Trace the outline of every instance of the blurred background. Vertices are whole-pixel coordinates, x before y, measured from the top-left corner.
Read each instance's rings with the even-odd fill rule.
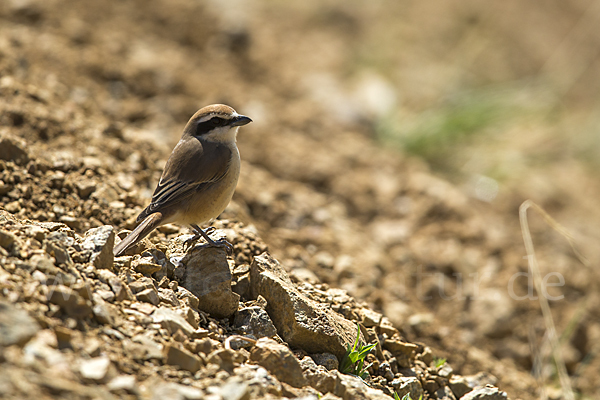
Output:
[[[222,101],[256,121],[241,132],[238,139],[244,165],[235,200],[225,216],[255,224],[271,250],[298,280],[318,281],[341,288],[383,313],[411,340],[427,343],[462,374],[490,371],[513,398],[562,397],[538,301],[526,298],[531,283],[520,274],[528,273],[517,210],[525,199],[533,199],[573,235],[574,243],[588,261],[583,265],[564,239],[533,212],[530,224],[543,275],[554,272],[564,277],[564,285],[552,288],[552,311],[575,392],[589,400],[600,395],[599,361],[600,324],[597,262],[600,252],[600,189],[597,172],[600,164],[600,2],[592,0],[503,1],[357,0],[125,0],[121,1],[5,0],[0,3],[0,57],[2,77],[37,86],[43,116],[20,134],[32,143],[52,149],[55,157],[93,157],[100,151],[81,139],[101,132],[119,132],[132,146],[106,147],[120,164],[111,167],[121,188],[145,200],[150,197],[165,160],[188,118],[203,105]],[[164,149],[160,159],[150,159],[141,142],[153,141]],[[19,125],[13,114],[6,112],[0,119],[3,125]],[[5,110],[18,110],[20,104],[3,104]],[[143,170],[133,165],[146,159]]]

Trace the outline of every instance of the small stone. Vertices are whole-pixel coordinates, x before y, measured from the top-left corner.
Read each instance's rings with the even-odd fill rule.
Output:
[[[287,346],[279,344],[272,339],[262,338],[257,341],[256,345],[251,349],[250,360],[255,363],[262,366],[281,381],[289,384],[295,387],[301,387],[306,384],[306,380],[303,375],[301,366],[298,360]]]
[[[246,351],[237,351],[230,349],[219,349],[210,353],[206,358],[206,362],[209,364],[215,364],[219,365],[220,369],[232,374],[234,369],[239,366],[243,363],[247,361],[248,357]]]
[[[336,377],[336,385],[332,393],[345,399],[358,399],[381,400],[388,400],[391,398],[381,390],[372,388],[366,385],[364,381],[359,377],[356,376],[343,374],[336,370],[328,372]],[[418,395],[417,397],[410,397],[415,399],[419,399]]]
[[[187,400],[220,400],[221,396],[213,397],[205,396],[202,390],[192,387],[179,384],[173,382],[165,383],[160,383],[152,388],[152,399],[164,399]]]
[[[451,389],[447,386],[446,386],[439,388],[435,393],[438,400],[456,400],[456,398],[453,393]]]
[[[101,289],[95,292],[102,297],[102,299],[106,301],[111,302],[115,299],[115,294],[110,290],[105,290]]]
[[[94,192],[96,189],[96,184],[93,180],[83,179],[82,180],[78,180],[75,185],[79,196],[80,198],[85,199],[90,196],[90,194]]]
[[[168,330],[173,335],[177,330],[181,329],[183,333],[190,337],[192,336],[195,330],[185,319],[185,318],[175,311],[171,309],[164,307],[159,307],[153,312],[151,316],[154,323],[159,323],[163,328]]]
[[[77,230],[77,231],[81,229],[81,221],[77,218],[70,216],[64,215],[59,218],[59,221],[63,223],[73,230]]]
[[[47,253],[55,258],[57,264],[63,264],[70,265],[73,263],[71,259],[68,251],[68,247],[72,245],[74,241],[73,238],[69,237],[65,232],[61,231],[55,231],[47,235],[44,241],[44,248]],[[59,228],[65,226],[62,224],[60,224]]]
[[[399,341],[399,340],[386,339],[383,344],[383,348],[390,351],[397,361],[399,366],[403,368],[409,368],[412,361],[414,361],[417,352],[419,348],[418,346],[412,343]]]
[[[255,307],[247,307],[239,310],[234,319],[234,326],[247,334],[249,334],[257,338],[267,337],[271,338],[277,334],[277,331],[266,311],[259,307],[253,306]]]
[[[112,379],[107,385],[108,389],[113,392],[117,391],[124,390],[131,393],[135,392],[136,388],[136,379],[134,375],[119,375]]]
[[[136,298],[140,301],[146,302],[154,305],[158,305],[160,301],[157,291],[153,288],[149,288],[142,291],[136,294]]]
[[[115,316],[117,312],[113,311],[113,306],[105,302],[96,294],[97,298],[95,300],[95,305],[91,308],[95,318],[99,323],[108,325],[112,325],[116,318]]]
[[[112,365],[110,359],[106,356],[101,356],[87,360],[83,360],[80,362],[79,371],[81,375],[84,380],[92,381],[96,383],[105,383],[109,378],[111,370]]]
[[[110,224],[96,228],[92,228],[85,233],[81,247],[85,250],[90,250],[92,254],[89,261],[98,269],[105,269],[112,270],[114,259],[113,250],[115,235],[114,228]]]
[[[457,398],[461,398],[476,387],[482,387],[488,385],[494,385],[497,380],[494,376],[484,372],[482,372],[475,375],[466,376],[454,375],[450,378],[449,385],[452,390],[454,394]]]
[[[10,251],[13,244],[16,240],[16,236],[12,233],[8,232],[9,231],[0,230],[0,246],[9,251]]]
[[[182,348],[178,345],[174,343],[170,343],[165,346],[165,352],[164,350],[166,364],[175,365],[185,370],[189,371],[193,373],[197,372],[201,368],[202,364],[201,359],[188,351]]]
[[[377,326],[380,324],[382,318],[382,314],[379,313],[369,309],[363,308],[360,312],[362,315],[362,324],[367,328]]]
[[[487,385],[483,387],[478,387],[474,389],[460,398],[462,400],[505,400],[508,398],[506,393],[491,385]]]
[[[337,358],[333,354],[329,353],[318,353],[316,354],[312,354],[311,357],[317,365],[320,365],[324,367],[328,370],[337,370],[339,366],[339,362]]]
[[[173,306],[178,307],[180,306],[180,303],[176,296],[174,291],[170,289],[160,288],[158,290],[158,296],[160,301],[164,302]]]
[[[148,257],[143,257],[136,259],[132,261],[132,267],[135,271],[145,275],[150,275],[161,270],[163,268],[154,262],[154,258],[150,256],[146,256]]]
[[[151,278],[146,277],[142,277],[142,278],[135,281],[133,281],[129,283],[129,287],[133,293],[137,293],[147,289],[151,289],[155,287],[153,282]]]
[[[395,379],[391,382],[391,386],[395,389],[401,399],[403,397],[408,393],[412,399],[419,399],[423,394],[423,388],[419,380],[415,377],[400,377]]]
[[[71,289],[63,285],[56,285],[49,288],[50,289],[48,298],[51,303],[56,304],[66,311],[69,316],[76,318],[85,318],[92,313],[92,309],[90,301],[80,297],[78,293]]]
[[[234,376],[229,378],[225,384],[221,387],[220,391],[220,395],[223,399],[232,400],[246,400],[250,398],[250,392],[248,383],[243,381],[241,377]]]
[[[15,344],[21,346],[27,343],[40,329],[38,323],[25,311],[10,303],[0,299],[0,347],[6,347]]]
[[[70,347],[71,345],[71,341],[74,335],[73,331],[65,327],[61,326],[58,326],[54,328],[54,332],[56,336],[57,343],[60,349],[61,348]]]
[[[18,201],[14,201],[8,203],[4,206],[5,210],[12,214],[16,214],[17,213],[21,210],[21,206]]]
[[[40,243],[43,242],[46,236],[49,231],[46,229],[36,225],[30,225],[26,228],[25,232],[28,236],[33,238],[40,242]]]
[[[199,304],[199,300],[195,295],[185,288],[180,286],[177,289],[178,298],[181,300],[191,308],[194,309],[198,309]]]
[[[143,334],[139,334],[132,338],[132,342],[142,345],[143,351],[143,360],[158,359],[163,359],[163,346],[155,341],[151,338]]]
[[[12,161],[19,165],[25,165],[29,160],[29,156],[26,150],[27,146],[23,140],[13,136],[9,136],[3,133],[0,137],[0,160]]]

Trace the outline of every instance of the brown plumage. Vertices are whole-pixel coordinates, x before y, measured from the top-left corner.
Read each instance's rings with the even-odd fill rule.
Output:
[[[239,153],[235,142],[238,127],[251,122],[250,118],[237,114],[233,108],[223,105],[213,105],[202,108],[194,114],[185,127],[182,137],[173,150],[166,164],[149,206],[141,212],[137,219],[139,225],[114,248],[114,256],[120,256],[159,226],[169,223],[189,224],[196,233],[195,239],[203,236],[211,245],[222,246],[225,242],[214,242],[197,226],[217,217],[225,208],[233,195],[239,174],[240,162]]]

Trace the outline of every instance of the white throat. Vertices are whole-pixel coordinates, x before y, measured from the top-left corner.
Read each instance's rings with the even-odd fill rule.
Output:
[[[239,127],[233,127],[225,126],[213,130],[209,133],[204,135],[203,139],[208,141],[224,143],[229,144],[235,144]]]

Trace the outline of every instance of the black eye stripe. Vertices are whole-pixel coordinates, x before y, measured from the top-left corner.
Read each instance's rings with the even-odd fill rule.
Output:
[[[196,129],[195,136],[200,136],[206,134],[216,127],[227,125],[228,121],[222,118],[218,117],[214,117],[198,124]]]

